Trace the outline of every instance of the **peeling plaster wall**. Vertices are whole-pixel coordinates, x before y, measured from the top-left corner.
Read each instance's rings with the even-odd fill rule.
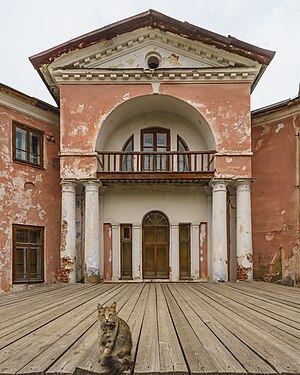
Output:
[[[268,281],[275,282],[282,280],[287,280],[291,278],[296,285],[300,285],[300,260],[299,237],[299,214],[300,210],[299,203],[299,149],[300,115],[296,116],[289,116],[283,119],[277,120],[270,119],[264,124],[263,119],[259,119],[259,125],[255,125],[252,130],[253,140],[253,156],[252,163],[254,182],[252,186],[253,240],[254,266],[254,277]]]
[[[241,177],[249,177],[251,173],[251,166],[249,155],[242,155],[251,152],[250,100],[248,83],[221,84],[192,84],[188,85],[172,84],[161,84],[158,90],[158,94],[168,95],[183,100],[199,111],[209,124],[215,137],[217,151],[221,154],[217,158],[218,177],[228,178]],[[152,94],[152,84],[136,85],[74,85],[62,84],[61,89],[61,151],[65,153],[92,153],[95,149],[98,135],[101,127],[106,118],[116,107],[130,99],[145,95]],[[81,157],[75,157],[63,156],[61,163],[61,177],[66,178],[71,178],[72,174],[77,178],[93,177],[97,167],[96,155]],[[224,161],[225,155],[230,159]]]
[[[60,190],[59,167],[58,153],[59,147],[59,129],[57,125],[51,125],[19,113],[0,105],[0,222],[0,290],[6,292],[12,289],[12,224],[36,225],[45,227],[45,256],[44,260],[45,282],[52,282],[56,281],[60,265],[59,260],[61,196]],[[16,121],[25,125],[42,130],[45,134],[52,133],[56,142],[47,141],[44,136],[44,169],[37,168],[13,162],[12,145],[12,121]]]

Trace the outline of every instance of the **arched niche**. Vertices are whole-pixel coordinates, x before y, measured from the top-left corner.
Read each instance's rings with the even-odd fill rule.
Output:
[[[184,139],[190,150],[199,151],[216,150],[216,142],[211,128],[201,113],[189,103],[171,96],[163,95],[146,95],[131,99],[121,104],[110,113],[102,123],[96,142],[96,151],[120,151],[128,138],[132,135],[134,136],[134,147],[136,151],[140,151],[140,133],[142,129],[152,127],[159,127],[171,129],[171,150],[177,150],[177,135]]]

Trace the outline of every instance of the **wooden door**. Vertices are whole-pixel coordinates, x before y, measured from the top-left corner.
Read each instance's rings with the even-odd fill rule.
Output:
[[[165,216],[159,212],[152,212],[147,214],[143,222],[143,278],[148,279],[160,279],[169,278],[169,225]]]

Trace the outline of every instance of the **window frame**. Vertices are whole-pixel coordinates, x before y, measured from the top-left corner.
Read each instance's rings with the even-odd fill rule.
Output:
[[[182,172],[187,172],[191,171],[191,155],[189,154],[184,156],[183,155],[183,159],[180,158],[180,155],[178,155],[177,162],[177,171]],[[181,136],[177,134],[177,152],[181,152],[180,149],[180,144],[182,145],[186,152],[190,151],[189,150],[189,147],[188,147],[186,142],[185,141]],[[183,168],[181,168],[181,160],[183,163]]]
[[[125,172],[133,172],[134,168],[134,158],[132,154],[132,153],[134,149],[134,134],[132,134],[126,141],[123,146],[122,148],[122,152],[127,152],[130,154],[128,155],[121,155],[120,160],[120,171]],[[126,151],[126,149],[131,143],[132,149],[132,151]],[[130,167],[131,168],[127,168],[129,163]],[[123,167],[126,166],[126,168]]]
[[[141,129],[140,138],[141,136],[140,145],[141,152],[145,153],[146,155],[142,155],[142,172],[165,172],[169,171],[170,165],[170,158],[168,154],[163,158],[166,166],[165,168],[158,168],[163,165],[159,155],[154,154],[160,152],[156,149],[160,147],[157,144],[157,134],[159,133],[166,134],[166,153],[170,152],[170,129],[161,127],[150,127]],[[153,134],[153,151],[145,151],[146,146],[144,144],[144,134]],[[152,155],[148,155],[147,154],[155,153]],[[147,168],[151,166],[152,162],[152,168]]]
[[[132,268],[133,264],[132,259],[132,249],[133,245],[132,236],[132,224],[120,224],[120,242],[121,270],[121,280],[132,280]],[[130,275],[125,275],[124,277],[123,271],[124,273],[123,264],[123,244],[129,244],[130,246],[130,254],[131,266]],[[126,238],[124,235],[124,230],[125,228],[129,228],[129,238]]]
[[[39,226],[34,226],[17,224],[13,224],[13,231],[12,229],[13,237],[13,241],[12,258],[13,260],[12,264],[13,284],[22,284],[39,283],[43,283],[45,279],[44,268],[44,251],[45,227]],[[26,243],[17,242],[16,237],[16,230],[21,229],[30,231],[40,231],[41,235],[41,244],[40,242],[41,254],[40,260],[41,264],[41,279],[35,280],[37,279],[27,279],[17,280],[16,271],[16,248],[18,244],[24,244]],[[27,248],[29,251],[26,258],[27,264],[27,269],[29,270],[28,274],[30,275],[30,266],[28,267],[30,256],[29,257],[30,249],[31,245],[35,245],[27,241]]]
[[[191,279],[191,223],[179,223],[178,229],[179,253],[179,279],[182,280],[187,280]],[[187,261],[188,267],[188,275],[182,276],[182,272],[180,260],[181,244],[187,244],[188,248],[187,247],[188,255]],[[181,227],[185,227],[188,228],[188,238],[187,240],[183,240],[180,235],[180,229]]]
[[[14,120],[12,124],[13,126],[13,133],[12,131],[13,137],[12,141],[13,149],[13,160],[15,163],[19,163],[23,165],[28,165],[36,168],[43,169],[44,169],[44,133],[43,131],[15,121]],[[16,139],[17,128],[22,129],[27,132],[26,133],[26,160],[21,159],[17,158],[17,154]],[[36,163],[30,162],[30,133],[32,133],[37,136],[39,137],[40,143],[40,163]]]

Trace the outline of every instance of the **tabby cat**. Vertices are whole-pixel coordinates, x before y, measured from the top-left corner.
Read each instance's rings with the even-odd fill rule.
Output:
[[[109,307],[105,307],[99,304],[97,305],[98,310],[99,328],[99,339],[100,361],[101,364],[110,375],[117,375],[133,367],[133,363],[131,355],[132,345],[132,339],[130,329],[127,323],[117,315],[116,308],[116,301]]]

